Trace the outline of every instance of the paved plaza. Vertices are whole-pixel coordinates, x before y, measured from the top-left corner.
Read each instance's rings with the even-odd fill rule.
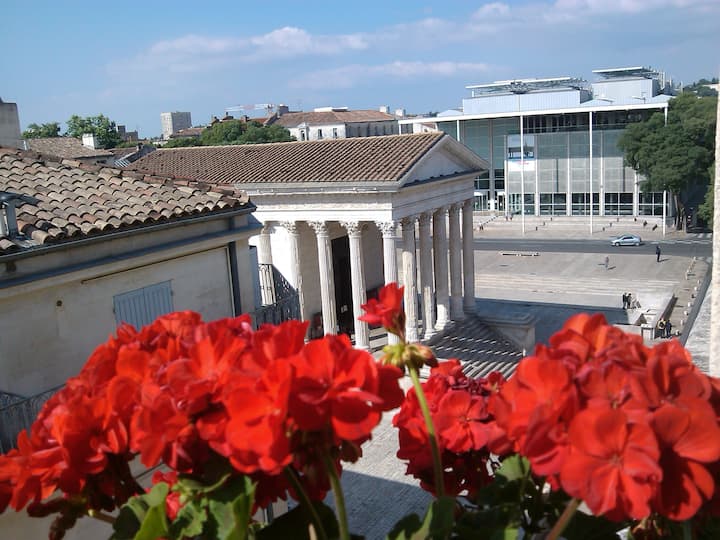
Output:
[[[622,309],[622,292],[631,292],[640,302],[640,311],[660,304],[688,281],[686,277],[693,260],[686,257],[664,257],[661,263],[656,263],[653,241],[670,241],[685,238],[684,233],[671,233],[663,237],[660,231],[649,231],[643,237],[648,253],[619,249],[611,254],[607,270],[604,263],[605,253],[541,253],[535,256],[505,255],[498,252],[476,250],[475,255],[476,266],[475,287],[478,316],[522,316],[529,313],[536,319],[536,341],[545,342],[571,314],[579,312],[602,312],[611,323],[622,325],[633,315]],[[391,425],[392,413],[388,413],[375,431],[372,440],[363,447],[364,457],[357,463],[346,466],[343,475],[343,484],[348,504],[351,531],[364,535],[369,540],[382,538],[402,516],[412,512],[422,515],[430,499],[411,478],[404,475],[405,466],[395,455],[397,448],[397,432]],[[703,303],[691,332],[687,338],[687,345],[701,369],[707,369],[707,357],[709,329],[709,300]],[[587,231],[565,228],[543,230],[541,235],[532,230],[533,238],[604,238],[610,235],[601,231],[591,236]],[[490,226],[476,232],[477,239],[489,235],[512,238],[522,237],[517,221],[495,230]],[[491,338],[480,329],[476,337],[463,326],[460,332],[465,341],[477,341],[482,347],[490,347]]]

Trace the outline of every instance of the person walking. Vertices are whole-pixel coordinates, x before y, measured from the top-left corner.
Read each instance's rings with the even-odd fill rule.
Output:
[[[670,320],[668,319],[666,322],[666,328],[665,326],[666,336],[667,338],[671,338],[672,336],[672,324]]]
[[[659,335],[661,338],[665,337],[666,326],[666,322],[664,318],[661,318],[658,323],[657,327],[659,331]]]
[[[656,245],[656,251],[655,249],[656,256],[656,260],[659,264],[660,261],[661,251],[661,249],[659,245]]]
[[[609,256],[606,256],[604,262],[605,269],[608,270],[609,268]]]
[[[627,293],[623,293],[622,295],[623,307],[624,310],[628,308],[628,297]]]

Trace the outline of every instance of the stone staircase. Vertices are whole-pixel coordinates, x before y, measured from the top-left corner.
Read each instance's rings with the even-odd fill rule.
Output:
[[[685,280],[676,287],[674,292],[675,302],[669,314],[669,319],[672,324],[672,334],[679,337],[680,341],[685,345],[692,323],[706,292],[711,273],[711,263],[705,259],[693,257],[685,273]]]

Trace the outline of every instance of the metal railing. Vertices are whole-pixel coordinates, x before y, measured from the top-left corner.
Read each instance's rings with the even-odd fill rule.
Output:
[[[59,386],[30,397],[23,397],[12,393],[0,392],[0,437],[0,453],[5,453],[15,447],[18,434],[24,429],[29,429],[47,400],[63,386]]]
[[[256,326],[267,323],[276,324],[293,319],[301,318],[298,292],[282,275],[272,264],[260,264],[259,269],[261,293],[264,305],[251,314]]]

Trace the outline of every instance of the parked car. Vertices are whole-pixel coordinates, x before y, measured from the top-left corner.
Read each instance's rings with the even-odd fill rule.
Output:
[[[611,246],[622,246],[627,245],[638,246],[642,244],[642,240],[640,236],[631,234],[626,234],[611,239]]]

